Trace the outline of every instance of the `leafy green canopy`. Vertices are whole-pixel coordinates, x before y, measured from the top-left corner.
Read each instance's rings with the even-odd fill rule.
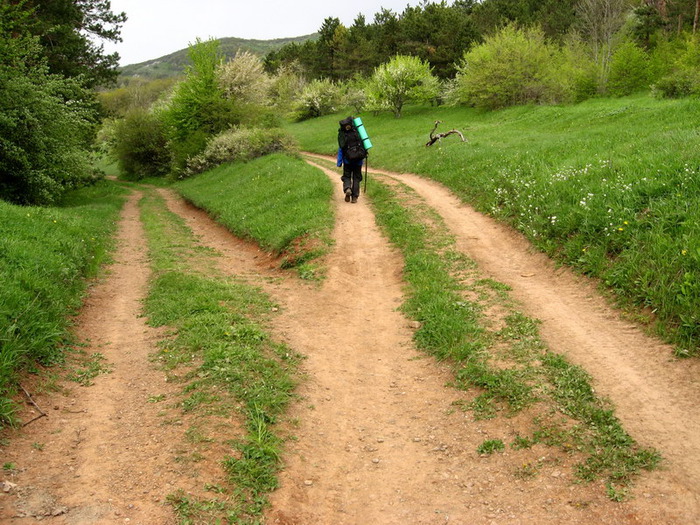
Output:
[[[22,204],[49,204],[55,202],[65,190],[80,186],[92,177],[87,152],[94,136],[95,114],[84,89],[76,80],[64,78],[50,73],[37,38],[21,32],[30,14],[12,5],[1,5],[0,13],[0,198]]]

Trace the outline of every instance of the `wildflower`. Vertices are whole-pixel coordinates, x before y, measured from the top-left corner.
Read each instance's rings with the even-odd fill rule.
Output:
[[[685,256],[687,253],[687,251],[688,250],[684,249],[680,252],[683,253],[681,254]]]

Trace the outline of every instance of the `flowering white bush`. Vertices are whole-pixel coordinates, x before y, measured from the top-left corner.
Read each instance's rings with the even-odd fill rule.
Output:
[[[317,117],[335,112],[340,101],[341,97],[341,89],[333,82],[326,79],[312,81],[305,87],[300,96],[295,108],[295,118],[299,121]]]
[[[246,161],[275,152],[291,152],[296,151],[296,145],[291,137],[285,132],[278,128],[265,129],[255,128],[240,128],[236,127],[218,134],[209,140],[205,149],[202,153],[188,160],[182,178],[186,178],[205,171],[221,164],[240,160]]]
[[[217,78],[219,85],[226,97],[241,102],[262,105],[266,104],[269,99],[269,93],[272,86],[272,80],[264,71],[261,59],[248,51],[238,52],[234,58],[223,64],[217,69]]]

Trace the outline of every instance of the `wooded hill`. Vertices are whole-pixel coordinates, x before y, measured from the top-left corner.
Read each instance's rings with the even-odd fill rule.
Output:
[[[139,77],[145,80],[152,80],[179,76],[183,73],[186,65],[190,64],[188,56],[188,49],[182,49],[167,55],[140,63],[127,65],[119,68],[121,82],[130,77]],[[222,55],[228,59],[233,57],[240,51],[248,51],[260,56],[265,56],[269,53],[276,51],[289,44],[301,45],[307,41],[317,39],[318,33],[308,35],[267,40],[244,39],[232,37],[218,39]]]

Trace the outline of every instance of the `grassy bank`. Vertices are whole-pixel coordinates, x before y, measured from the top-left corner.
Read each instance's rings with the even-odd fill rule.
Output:
[[[439,181],[481,211],[510,223],[549,255],[599,279],[625,306],[677,346],[679,355],[697,355],[700,350],[700,206],[700,134],[696,133],[700,116],[700,100],[656,100],[643,95],[630,98],[595,100],[569,107],[521,107],[495,112],[481,112],[467,108],[410,107],[399,121],[390,115],[362,116],[374,144],[370,159],[371,166],[421,174]],[[288,127],[306,150],[334,154],[338,114],[292,125]],[[465,134],[469,142],[463,143],[453,135],[429,148],[424,147],[435,120],[443,121],[437,132],[456,128]]]
[[[95,275],[100,265],[105,262],[112,244],[112,237],[125,194],[124,190],[113,184],[107,182],[69,194],[61,206],[48,208],[16,206],[0,201],[0,280],[3,284],[0,300],[0,424],[14,423],[14,407],[10,397],[15,393],[18,374],[61,361],[63,357],[63,347],[69,336],[70,316],[80,306],[87,278]]]
[[[264,249],[283,258],[283,267],[296,267],[303,277],[312,277],[316,271],[312,261],[327,252],[330,242],[330,232],[334,221],[330,201],[332,186],[330,181],[300,159],[280,154],[274,154],[246,163],[227,164],[185,181],[176,184],[174,188],[188,200],[203,209],[237,236],[254,241]]]

